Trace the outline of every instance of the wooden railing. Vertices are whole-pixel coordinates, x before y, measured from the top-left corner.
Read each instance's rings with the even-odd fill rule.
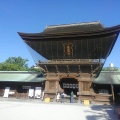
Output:
[[[64,63],[68,64],[67,63],[71,64],[69,63],[73,64],[84,63],[103,63],[104,60],[102,59],[55,59],[51,60],[43,61],[38,61],[38,64],[56,64],[54,63],[59,64],[66,64]]]

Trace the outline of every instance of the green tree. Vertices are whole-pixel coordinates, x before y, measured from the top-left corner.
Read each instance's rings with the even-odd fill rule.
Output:
[[[42,71],[41,68],[36,68],[35,66],[31,66],[28,70],[29,71],[41,72]]]
[[[23,58],[19,56],[20,57],[9,57],[5,62],[1,63],[0,64],[0,71],[24,71],[28,70],[28,65],[29,64],[25,63],[29,61],[27,59],[23,59]]]
[[[102,71],[118,71],[118,68],[116,67],[106,67],[102,68]]]

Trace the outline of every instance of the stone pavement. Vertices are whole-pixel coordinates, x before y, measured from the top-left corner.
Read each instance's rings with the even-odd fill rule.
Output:
[[[39,100],[25,100],[15,99],[3,98],[1,99],[0,100],[0,120],[118,120],[117,109],[115,114],[112,106],[93,105],[89,106],[84,106],[80,104],[76,103],[76,104],[65,103],[63,104],[54,102],[48,103],[43,102]]]

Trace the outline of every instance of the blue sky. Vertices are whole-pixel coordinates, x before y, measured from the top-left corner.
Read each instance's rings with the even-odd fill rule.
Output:
[[[28,61],[29,66],[35,65],[34,64],[34,62],[27,48],[22,40],[17,33],[18,32],[36,33],[41,32],[44,30],[47,25],[65,24],[76,23],[84,22],[99,21],[106,27],[110,27],[112,26],[119,25],[120,23],[120,0],[0,0],[0,62],[4,62],[8,57],[16,57],[20,56],[25,59],[29,59],[29,63]],[[120,67],[120,34],[115,45],[113,49],[104,66],[109,66],[109,63],[113,63],[116,67]]]

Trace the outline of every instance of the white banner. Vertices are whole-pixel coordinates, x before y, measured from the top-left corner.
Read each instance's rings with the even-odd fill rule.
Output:
[[[35,87],[35,98],[40,98],[41,96],[41,87]]]
[[[7,99],[9,95],[10,87],[6,87],[4,92],[4,96],[2,97],[7,97]]]
[[[29,94],[28,95],[29,97],[33,97],[34,95],[34,89],[29,89]]]

